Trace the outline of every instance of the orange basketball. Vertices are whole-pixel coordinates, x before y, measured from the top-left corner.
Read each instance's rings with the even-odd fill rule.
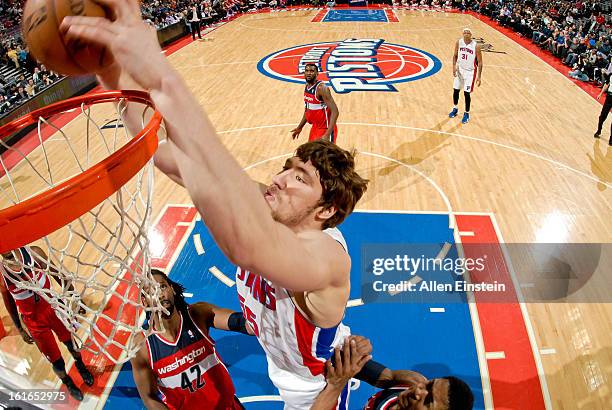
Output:
[[[67,42],[58,28],[65,16],[72,15],[106,17],[105,12],[103,8],[91,0],[28,0],[23,9],[22,30],[23,36],[29,47],[30,51],[35,58],[49,69],[67,75],[75,75],[96,72],[112,63],[112,56],[102,48],[73,41]]]

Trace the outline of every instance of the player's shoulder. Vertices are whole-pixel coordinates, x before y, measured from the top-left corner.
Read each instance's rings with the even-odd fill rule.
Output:
[[[143,332],[136,332],[134,336],[135,343],[140,345],[140,347],[136,353],[131,359],[132,364],[149,364],[149,349],[148,345],[147,338]]]
[[[338,229],[334,228],[322,231],[320,230],[305,231],[298,233],[298,236],[309,250],[317,255],[320,259],[329,261],[334,270],[342,270],[346,268],[350,269],[350,258],[348,254],[346,243],[342,235]]]

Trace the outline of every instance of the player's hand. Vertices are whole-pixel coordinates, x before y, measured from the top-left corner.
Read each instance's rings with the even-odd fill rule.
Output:
[[[352,335],[351,337],[350,335],[350,340],[354,340],[356,345],[358,355],[371,355],[373,349],[370,340],[362,336],[356,335]]]
[[[103,47],[112,54],[116,63],[120,68],[124,70],[146,90],[161,89],[162,80],[173,70],[161,52],[155,29],[146,24],[141,17],[139,2],[135,0],[94,0],[106,9],[112,20],[101,17],[67,16],[60,25],[60,29],[68,41],[81,41]]]
[[[597,100],[601,99],[601,98],[603,94],[604,93],[600,93],[597,97]]]
[[[408,410],[417,407],[419,403],[423,404],[425,399],[428,394],[425,384],[421,383],[409,387],[402,391],[398,397],[398,402],[397,402],[399,410]]]
[[[302,130],[303,129],[298,127],[292,130],[291,129],[292,139],[294,139],[298,138],[298,137]]]
[[[333,366],[330,359],[326,363],[326,380],[328,384],[336,387],[341,388],[347,384],[351,378],[355,376],[363,367],[367,361],[371,359],[370,354],[361,354],[358,352],[357,343],[353,337],[346,338],[342,349],[337,347],[334,352],[335,363]]]
[[[478,88],[481,84],[481,79],[479,78],[478,77],[476,81],[476,85]]]
[[[31,336],[24,328],[20,328],[19,331],[20,334],[24,342],[25,342],[28,344],[32,344],[33,342],[33,340]]]
[[[458,76],[458,69],[456,65],[454,65],[453,68],[453,76],[456,77]]]

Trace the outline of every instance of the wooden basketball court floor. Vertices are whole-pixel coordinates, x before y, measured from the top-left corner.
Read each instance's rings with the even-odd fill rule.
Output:
[[[601,105],[568,79],[517,43],[478,19],[466,14],[420,11],[394,10],[399,22],[312,22],[319,9],[243,15],[208,34],[209,41],[189,42],[167,54],[210,116],[225,144],[254,179],[268,182],[290,152],[306,140],[307,128],[298,141],[291,140],[289,132],[301,120],[303,86],[263,76],[257,69],[257,62],[271,53],[299,45],[356,38],[379,38],[388,43],[410,46],[434,55],[443,64],[437,73],[417,80],[395,84],[397,92],[355,92],[333,95],[340,109],[338,145],[359,150],[357,162],[360,173],[371,180],[369,188],[359,205],[354,221],[376,214],[442,215],[457,243],[480,239],[489,243],[607,243],[612,239],[612,148],[592,137]],[[473,330],[468,328],[476,356],[472,363],[481,375],[470,383],[477,394],[477,408],[522,409],[612,409],[612,305],[603,297],[591,297],[591,293],[610,297],[611,258],[603,255],[595,272],[576,300],[561,303],[485,304],[472,303],[468,308]],[[394,326],[381,330],[376,321],[381,317],[347,313],[347,324],[373,338],[375,353],[399,336],[405,345],[381,353],[387,366],[395,368],[423,362],[423,357],[440,358],[436,362],[456,371],[450,352],[412,350],[411,345],[428,345],[436,321],[427,316],[422,318],[423,332],[410,333],[411,317],[400,314],[402,308],[388,303],[374,307],[379,315],[395,315]],[[179,260],[193,230],[200,228],[186,192],[157,172],[153,213],[160,222],[169,215],[177,222],[174,230],[160,229],[152,240],[157,265],[169,269]],[[452,106],[452,49],[464,26],[502,53],[484,53],[483,85],[473,93],[470,124],[465,125],[447,116]],[[58,385],[50,367],[33,347],[24,344],[2,308],[2,321],[9,334],[0,341],[1,377],[25,388]],[[81,408],[125,406],[113,398],[112,381],[130,374],[120,370],[102,377]],[[198,279],[187,286],[202,291],[203,298],[220,303],[215,293],[220,286],[202,289],[205,273],[198,272]],[[432,219],[416,217],[406,227],[407,231],[434,231]],[[512,344],[528,345],[528,362],[515,361]],[[359,273],[353,272],[351,298],[360,299]],[[74,121],[65,127],[68,134],[83,132],[84,122]],[[247,408],[274,408],[256,399],[247,400]],[[189,257],[180,265],[185,281],[189,276]],[[358,388],[350,407],[362,406]],[[127,395],[134,407],[140,406],[133,390]],[[353,264],[360,258],[359,249],[353,249]],[[365,225],[376,231],[388,225]],[[446,314],[423,309],[423,315]],[[516,401],[523,391],[529,391],[529,397]],[[237,307],[235,296],[225,305]],[[364,228],[354,228],[347,220],[347,232]],[[384,239],[386,232],[369,233]],[[235,382],[241,397],[241,380]],[[108,120],[111,111],[100,115]],[[503,316],[512,310],[516,316]]]

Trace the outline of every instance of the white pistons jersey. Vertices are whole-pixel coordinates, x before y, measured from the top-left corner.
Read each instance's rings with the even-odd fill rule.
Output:
[[[280,287],[256,274],[238,267],[236,275],[236,285],[242,310],[247,322],[252,328],[267,356],[269,377],[277,388],[285,404],[285,409],[310,409],[317,396],[326,384],[324,375],[325,363],[331,356],[335,347],[341,345],[346,337],[350,334],[350,329],[341,323],[331,328],[321,328],[316,326],[297,308],[288,290]],[[332,228],[324,231],[341,244],[347,250],[346,242],[338,229]],[[344,409],[348,402],[348,389],[344,390],[336,408]]]
[[[458,48],[458,65],[459,69],[463,70],[472,71],[476,69],[477,63],[476,54],[476,50],[477,44],[473,39],[469,44],[466,44],[463,38],[460,38]]]

